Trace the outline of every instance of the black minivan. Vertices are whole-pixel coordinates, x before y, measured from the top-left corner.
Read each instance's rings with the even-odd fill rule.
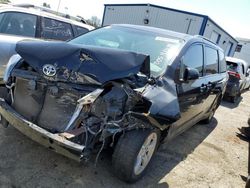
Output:
[[[4,78],[8,91],[5,98],[0,101],[1,122],[6,126],[10,124],[32,139],[59,153],[78,161],[88,160],[92,153],[97,152],[96,162],[103,148],[113,148],[112,164],[114,173],[120,178],[128,182],[136,181],[144,174],[152,157],[160,143],[168,141],[200,121],[209,123],[220,103],[224,93],[228,77],[223,50],[213,43],[200,36],[192,36],[156,28],[130,25],[113,25],[95,30],[76,38],[67,43],[59,42],[27,41],[18,42],[16,49],[17,55],[12,57],[7,66]]]

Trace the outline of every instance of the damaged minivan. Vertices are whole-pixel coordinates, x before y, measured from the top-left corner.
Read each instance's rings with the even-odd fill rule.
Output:
[[[222,99],[228,77],[226,71],[226,65],[223,51],[215,44],[199,36],[193,36],[150,27],[127,25],[112,25],[89,32],[66,43],[62,42],[54,42],[25,40],[18,43],[16,47],[17,54],[13,56],[8,63],[4,77],[5,84],[8,90],[0,102],[1,123],[5,128],[10,124],[27,136],[54,151],[78,161],[86,161],[94,152],[97,160],[103,149],[113,148],[112,161],[114,174],[124,181],[133,182],[143,176],[150,162],[160,143],[168,141],[193,125],[201,121],[209,123]]]

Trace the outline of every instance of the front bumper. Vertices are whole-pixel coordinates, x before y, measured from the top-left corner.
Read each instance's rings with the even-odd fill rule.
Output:
[[[25,135],[31,138],[31,139],[52,150],[67,157],[75,160],[80,162],[82,160],[83,156],[83,151],[85,147],[85,146],[77,144],[66,139],[58,134],[53,134],[42,128],[28,121],[19,114],[9,105],[2,99],[0,97],[0,112],[1,116],[5,118],[9,123]]]

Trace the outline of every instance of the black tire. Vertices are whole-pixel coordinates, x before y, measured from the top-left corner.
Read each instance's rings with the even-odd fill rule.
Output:
[[[116,145],[112,158],[112,165],[114,174],[119,178],[124,181],[131,183],[136,181],[142,177],[144,175],[147,168],[152,158],[158,147],[160,136],[159,131],[155,130],[151,130],[149,129],[145,130],[139,129],[141,130],[136,130],[125,133],[124,135],[120,137]],[[146,166],[141,173],[137,174],[136,174],[134,169],[136,165],[137,157],[144,143],[148,137],[153,134],[157,134],[156,139],[157,139],[155,147],[152,156],[149,160],[149,161]]]
[[[250,188],[250,176],[248,176],[246,182],[246,184],[245,188]]]
[[[238,94],[237,96],[231,96],[230,99],[231,104],[232,103],[236,103],[237,102],[239,97],[238,98]]]

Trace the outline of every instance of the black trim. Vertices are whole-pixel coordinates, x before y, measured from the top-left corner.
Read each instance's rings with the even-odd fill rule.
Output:
[[[203,18],[203,20],[200,30],[199,35],[202,35],[203,36],[205,31],[208,19],[208,16],[207,16]]]
[[[35,37],[36,38],[41,38],[41,34],[42,30],[41,27],[42,29],[42,24],[41,26],[42,22],[42,17],[41,16],[37,16],[36,30]]]
[[[106,4],[105,6],[102,19],[102,25],[101,25],[103,28],[104,18],[105,20],[106,8]]]

